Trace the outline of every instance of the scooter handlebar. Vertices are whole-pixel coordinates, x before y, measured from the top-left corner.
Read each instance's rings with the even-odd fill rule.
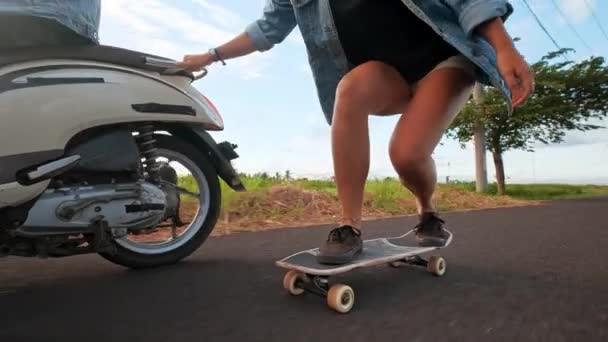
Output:
[[[172,60],[157,58],[146,56],[145,59],[145,64],[149,66],[157,67],[162,68],[177,68],[177,62]]]
[[[177,62],[172,60],[156,58],[147,56],[145,59],[145,64],[151,66],[162,68],[173,71],[177,72],[178,71],[183,71],[183,68],[177,66]],[[208,70],[205,68],[203,68],[200,73],[193,75],[195,76],[194,80],[200,80],[208,74]]]

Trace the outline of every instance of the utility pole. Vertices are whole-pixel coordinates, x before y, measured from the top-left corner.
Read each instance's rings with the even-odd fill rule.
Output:
[[[487,178],[486,151],[485,138],[485,128],[483,122],[479,122],[476,126],[474,132],[475,159],[476,165],[476,192],[482,192],[486,191],[488,183]],[[483,87],[480,83],[476,83],[473,94],[474,100],[477,105],[483,104],[484,98],[484,91]]]
[[[536,183],[536,169],[535,164],[536,166],[535,159],[535,152],[532,152],[532,161],[533,177],[533,182]]]

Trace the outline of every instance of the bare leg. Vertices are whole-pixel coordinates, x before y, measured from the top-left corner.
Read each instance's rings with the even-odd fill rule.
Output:
[[[338,193],[342,208],[340,224],[361,228],[363,195],[365,182],[369,172],[370,154],[368,123],[368,115],[373,114],[386,114],[403,112],[411,95],[410,88],[398,72],[391,66],[378,62],[369,62],[354,69],[342,79],[337,90],[335,107],[332,126],[332,144],[334,167]]]
[[[464,71],[456,68],[444,68],[432,72],[419,82],[405,114],[399,120],[391,140],[390,149],[390,156],[393,165],[404,185],[416,196],[419,213],[435,211],[432,200],[437,180],[436,169],[432,154],[444,133],[470,96],[475,81]]]
[[[339,198],[342,205],[341,225],[356,228],[341,227],[331,232],[326,243],[321,246],[317,260],[322,263],[342,264],[349,261],[362,250],[362,242],[357,231],[361,226],[362,206],[365,181],[369,170],[369,149],[368,115],[373,114],[387,115],[393,113],[405,113],[399,120],[391,141],[390,154],[393,164],[404,184],[416,195],[421,212],[433,210],[432,199],[436,181],[436,171],[431,155],[445,130],[469,97],[474,80],[464,71],[451,68],[434,71],[418,84],[414,97],[411,98],[411,89],[395,69],[382,63],[369,62],[351,71],[338,86],[332,129],[332,142],[335,172]],[[431,227],[437,234],[428,234],[428,230],[416,232],[422,244],[446,241],[446,233],[441,230],[440,219],[429,220]]]
[[[369,152],[368,115],[373,114],[381,114],[403,113],[411,96],[410,88],[400,74],[391,66],[378,62],[368,62],[354,69],[343,78],[338,87],[332,126],[332,145],[334,165],[338,194],[342,207],[340,227],[331,231],[326,242],[320,248],[320,252],[317,256],[317,261],[326,264],[342,264],[348,262],[362,250],[362,240],[360,236],[364,187],[369,169]]]

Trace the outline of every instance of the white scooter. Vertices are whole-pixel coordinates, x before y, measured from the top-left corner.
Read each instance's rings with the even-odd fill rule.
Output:
[[[138,52],[105,46],[11,49],[0,53],[0,256],[59,257],[95,252],[115,263],[132,268],[153,267],[175,263],[191,254],[207,239],[218,219],[221,201],[220,178],[236,191],[245,190],[230,162],[237,157],[234,144],[226,142],[217,144],[207,131],[224,130],[222,118],[212,103],[192,86],[192,82],[205,76],[206,71],[197,76],[176,68],[175,61]]]

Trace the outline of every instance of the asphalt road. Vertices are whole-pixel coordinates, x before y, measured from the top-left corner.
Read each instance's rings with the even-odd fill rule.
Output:
[[[341,315],[329,310],[322,298],[311,295],[291,298],[281,287],[283,271],[274,266],[274,260],[318,244],[330,227],[291,229],[260,233],[247,233],[212,239],[196,254],[177,266],[154,271],[133,272],[112,265],[93,255],[60,260],[0,259],[0,342],[59,341],[333,341],[608,341],[608,220],[608,199],[559,202],[540,207],[499,209],[446,215],[455,235],[454,243],[442,252],[448,263],[448,273],[441,279],[417,269],[367,268],[339,276],[336,280],[353,286],[357,296],[356,306],[349,315]],[[367,238],[398,234],[414,224],[413,217],[369,223]]]

